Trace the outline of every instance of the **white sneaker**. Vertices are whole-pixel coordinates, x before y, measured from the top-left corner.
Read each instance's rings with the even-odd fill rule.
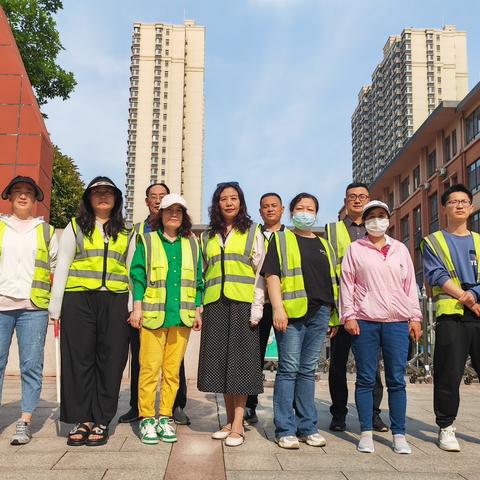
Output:
[[[286,449],[299,449],[300,447],[298,439],[296,436],[290,435],[292,436],[284,436],[277,439],[276,440],[277,443],[279,447]]]
[[[408,443],[404,434],[394,434],[393,437],[393,449],[395,453],[400,454],[411,454],[412,452],[411,448]]]
[[[361,432],[361,434],[357,449],[359,452],[368,453],[374,453],[373,432],[371,431],[363,431],[365,432]]]
[[[311,446],[316,447],[322,447],[326,445],[326,441],[324,437],[318,432],[315,433],[310,435],[304,436],[297,438],[301,441],[306,443]]]
[[[460,447],[455,435],[455,428],[451,425],[443,429],[442,427],[439,431],[438,440],[438,445],[440,449],[447,451],[456,452],[460,452]]]

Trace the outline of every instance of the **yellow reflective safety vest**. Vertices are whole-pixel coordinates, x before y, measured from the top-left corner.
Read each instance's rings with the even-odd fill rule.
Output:
[[[434,254],[444,265],[454,283],[461,288],[461,284],[455,269],[445,236],[442,231],[436,231],[423,239],[420,246],[423,255],[424,243],[427,243]],[[455,298],[444,292],[440,286],[432,286],[432,291],[435,303],[436,317],[447,314],[455,314],[464,315],[464,306]],[[478,267],[477,276],[477,282],[480,282],[480,235],[475,232],[471,232],[473,238]]]
[[[168,259],[161,240],[157,232],[138,234],[137,241],[143,243],[145,250],[145,254],[147,278],[147,286],[142,303],[142,308],[144,320],[142,326],[149,329],[156,329],[161,328],[165,320],[165,306],[167,294],[166,285],[168,270]],[[181,238],[181,249],[182,261],[180,299],[180,318],[183,324],[189,327],[193,325],[195,318],[196,305],[195,304],[197,275],[197,269],[200,253],[198,242],[194,236],[187,238]]]
[[[340,221],[327,224],[327,231],[328,239],[335,253],[337,262],[336,267],[336,272],[339,279],[341,275],[341,265],[342,261],[347,249],[351,242],[351,239],[347,227],[343,221]]]
[[[230,235],[224,247],[222,247],[218,234],[208,238],[208,231],[202,232],[201,237],[202,251],[204,256],[205,272],[205,284],[204,305],[217,301],[223,292],[224,296],[229,299],[243,302],[252,303],[254,299],[255,273],[252,266],[253,249],[256,236],[260,230],[260,225],[253,223],[249,229],[244,233],[234,230]]]
[[[55,229],[49,224],[44,222],[36,226],[36,255],[31,290],[30,302],[40,309],[47,309],[50,301],[51,279],[51,273],[49,249],[50,243]],[[0,257],[2,252],[3,239],[7,225],[2,221],[0,221]]]
[[[85,236],[74,218],[71,222],[76,238],[76,250],[75,257],[70,267],[65,290],[70,291],[82,291],[97,290],[104,287],[109,291],[117,293],[129,292],[129,280],[126,262],[130,237],[129,231],[125,229],[118,234],[116,241],[112,238],[106,243],[97,225],[90,237]]]
[[[308,300],[303,278],[300,249],[295,235],[291,230],[286,230],[275,233],[275,240],[279,258],[281,275],[281,287],[282,299],[285,310],[289,319],[294,319],[303,317],[307,313],[308,307]],[[329,263],[335,306],[332,311],[331,317],[329,322],[330,326],[339,326],[338,307],[339,286],[336,271],[336,263],[335,254],[332,247],[329,242],[318,236],[319,241],[325,250]]]
[[[136,223],[133,228],[136,235],[145,233],[145,221],[141,221],[143,222]]]

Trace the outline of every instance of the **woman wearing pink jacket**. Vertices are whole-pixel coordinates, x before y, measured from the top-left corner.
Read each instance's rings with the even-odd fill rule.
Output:
[[[365,205],[362,216],[368,235],[352,243],[348,248],[342,263],[342,274],[340,287],[341,319],[346,331],[352,335],[352,350],[355,357],[357,371],[355,397],[361,429],[361,435],[358,447],[358,451],[372,453],[374,449],[372,433],[372,424],[373,394],[379,352],[381,348],[384,361],[394,452],[408,455],[411,451],[405,437],[406,398],[405,371],[407,360],[409,340],[409,334],[417,341],[421,335],[421,318],[414,269],[408,249],[400,242],[384,234],[389,226],[390,211],[387,205],[380,201],[374,200]]]

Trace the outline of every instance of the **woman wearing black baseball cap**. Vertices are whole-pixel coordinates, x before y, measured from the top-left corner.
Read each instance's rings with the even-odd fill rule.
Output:
[[[2,199],[10,201],[12,215],[0,215],[0,395],[3,384],[3,380],[13,333],[15,330],[18,341],[19,357],[22,385],[21,416],[17,422],[15,432],[11,438],[11,445],[20,445],[28,443],[31,438],[30,424],[39,400],[42,386],[44,349],[48,323],[48,314],[47,310],[50,298],[50,277],[55,265],[58,245],[54,229],[40,217],[34,217],[33,213],[36,201],[43,199],[43,192],[31,177],[17,176],[10,181],[1,194]]]
[[[58,265],[52,291],[52,300],[49,310],[51,318],[62,322],[61,349],[62,371],[60,420],[64,422],[76,424],[68,436],[67,444],[73,446],[85,445],[94,446],[105,444],[108,440],[108,425],[116,413],[121,379],[128,355],[129,333],[127,302],[129,286],[127,264],[134,251],[129,252],[130,231],[126,227],[122,212],[123,204],[122,193],[108,177],[100,176],[92,179],[83,195],[78,216],[67,225],[61,237]]]

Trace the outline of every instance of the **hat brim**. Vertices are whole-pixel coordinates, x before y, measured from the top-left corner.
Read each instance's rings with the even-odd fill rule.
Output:
[[[20,179],[16,181],[13,180],[6,186],[1,195],[2,200],[8,200],[10,194],[13,187],[14,186],[19,183],[25,183],[33,187],[35,191],[35,197],[37,201],[43,201],[44,199],[44,193],[36,183],[22,179]]]
[[[377,208],[379,208],[383,210],[387,213],[388,218],[392,217],[389,211],[383,207],[379,205],[375,205],[365,210],[362,214],[362,220],[364,220],[368,214],[368,213]]]

